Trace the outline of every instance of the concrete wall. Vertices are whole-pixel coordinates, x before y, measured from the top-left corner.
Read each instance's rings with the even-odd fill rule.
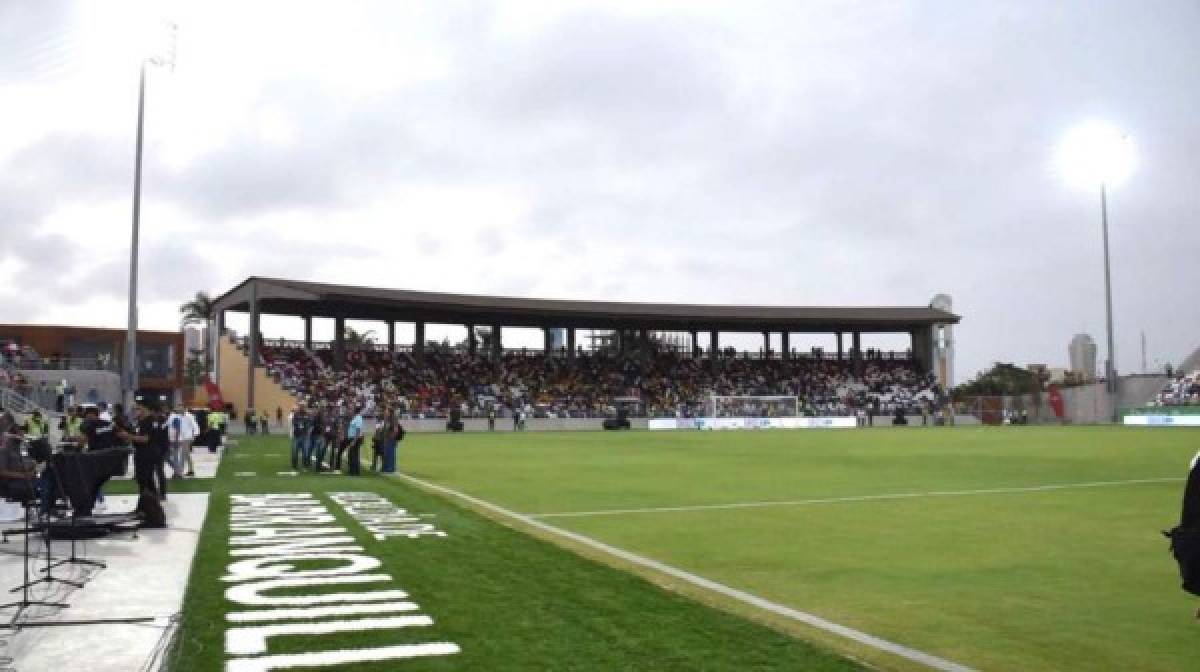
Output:
[[[1064,403],[1064,421],[1069,424],[1091,424],[1112,422],[1113,401],[1103,382],[1061,389]],[[1139,374],[1120,378],[1116,402],[1118,408],[1124,408],[1144,406],[1167,382],[1166,376],[1154,374]],[[1009,408],[1026,408],[1030,415],[1030,422],[1055,423],[1059,422],[1049,405],[1048,396],[1043,394],[1040,406],[1034,407],[1031,395],[1025,395],[1009,400]]]
[[[29,381],[34,389],[34,393],[28,396],[50,410],[54,410],[56,397],[55,388],[64,379],[76,388],[75,403],[89,402],[89,391],[96,390],[96,400],[117,403],[121,401],[121,391],[120,376],[115,372],[91,370],[43,370],[27,369],[20,372]],[[38,393],[41,381],[46,381],[48,400],[40,399]]]
[[[571,418],[553,419],[531,418],[526,421],[526,431],[575,431],[602,430],[603,418]],[[403,424],[406,430],[412,432],[446,432],[446,419],[426,419],[424,420],[404,420]],[[466,432],[487,431],[487,419],[471,418],[463,420]],[[513,432],[512,418],[496,418],[496,432]],[[630,418],[631,429],[646,429],[647,421],[643,418]]]
[[[247,409],[247,356],[227,338],[220,338],[220,376],[218,383],[224,401],[233,404],[239,416]],[[286,414],[295,407],[297,400],[268,375],[264,367],[255,367],[255,408],[260,412],[264,410],[274,419],[275,408],[282,408]]]

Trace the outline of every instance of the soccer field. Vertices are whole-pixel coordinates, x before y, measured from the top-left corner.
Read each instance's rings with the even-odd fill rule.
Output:
[[[1200,446],[1200,432],[1176,429],[964,427],[819,431],[411,435],[402,448],[401,469],[412,476],[458,490],[548,523],[770,600],[945,659],[980,669],[1192,670],[1200,658],[1200,628],[1191,616],[1196,603],[1180,591],[1178,575],[1159,531],[1176,523],[1187,463]],[[799,633],[890,668],[911,668],[913,663],[851,643],[813,628],[798,627]]]

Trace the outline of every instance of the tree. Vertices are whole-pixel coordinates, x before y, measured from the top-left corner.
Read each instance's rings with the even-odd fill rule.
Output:
[[[211,336],[212,321],[215,315],[215,308],[214,301],[206,292],[197,291],[193,299],[180,305],[181,321],[181,327],[193,324],[203,324]],[[210,352],[209,343],[205,343],[203,363],[205,372],[210,370],[209,362]]]
[[[201,349],[191,349],[185,364],[185,378],[189,386],[196,387],[200,385],[207,371],[206,370],[204,358],[205,350]]]
[[[974,379],[955,388],[952,396],[957,402],[975,396],[1014,396],[1032,393],[1041,385],[1036,373],[1009,363],[996,362],[992,369],[981,373]]]
[[[376,337],[376,333],[373,329],[361,333],[349,326],[344,326],[343,339],[346,347],[357,348],[374,344]]]

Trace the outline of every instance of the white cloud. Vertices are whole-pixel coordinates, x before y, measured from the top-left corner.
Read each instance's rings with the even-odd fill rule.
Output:
[[[179,304],[196,288],[219,292],[252,274],[446,291],[604,299],[801,304],[920,304],[944,290],[962,307],[959,371],[971,372],[995,360],[1062,362],[1068,337],[1082,328],[1102,340],[1097,199],[1066,189],[1046,168],[1063,130],[1088,117],[1116,120],[1137,139],[1139,170],[1112,198],[1115,295],[1121,368],[1133,369],[1137,331],[1148,330],[1153,348],[1174,361],[1196,346],[1197,318],[1170,307],[1200,300],[1182,251],[1200,248],[1196,226],[1196,64],[1200,48],[1188,30],[1200,11],[1188,2],[1163,3],[1156,12],[1092,3],[931,8],[918,3],[534,2],[475,3],[143,2],[0,4],[0,98],[20,102],[0,109],[0,280],[6,280],[6,319],[121,325],[128,249],[139,34],[152,33],[161,12],[179,23],[176,67],[148,69],[143,230],[142,324],[173,329]],[[56,253],[70,263],[54,280],[13,291],[23,272],[54,261]]]

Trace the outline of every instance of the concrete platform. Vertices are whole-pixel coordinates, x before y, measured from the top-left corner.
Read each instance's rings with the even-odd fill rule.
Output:
[[[70,621],[123,618],[153,618],[149,623],[42,627],[25,627],[16,631],[0,629],[0,639],[8,639],[8,646],[0,649],[0,656],[13,657],[16,670],[31,672],[82,669],[92,672],[131,672],[145,669],[165,640],[171,619],[180,612],[189,573],[208,505],[208,493],[173,493],[164,504],[169,527],[161,530],[140,530],[136,539],[126,534],[77,543],[78,556],[107,563],[103,569],[82,565],[64,565],[53,569],[54,576],[84,583],[83,589],[60,584],[40,584],[31,588],[30,599],[65,602],[69,608],[27,607],[21,615],[21,621]],[[19,556],[24,543],[19,535],[0,545],[0,588],[4,589],[1,601],[20,599],[20,594],[6,591],[21,584],[23,557]],[[29,565],[30,576],[39,577],[45,564],[45,545],[40,536],[33,536],[30,545],[43,553]],[[109,496],[107,511],[111,513],[133,510],[137,498],[130,496]],[[52,557],[67,557],[70,553],[70,542],[54,541],[51,545]],[[0,610],[0,623],[7,623],[14,617],[15,608]]]
[[[204,479],[210,479],[214,478],[221,459],[225,452],[225,447],[221,445],[216,453],[210,453],[207,447],[193,447],[191,454],[195,469],[195,478]],[[116,477],[112,480],[132,480],[134,476],[133,460],[129,459],[126,475]],[[167,478],[171,477],[173,472],[169,464],[165,468]]]

